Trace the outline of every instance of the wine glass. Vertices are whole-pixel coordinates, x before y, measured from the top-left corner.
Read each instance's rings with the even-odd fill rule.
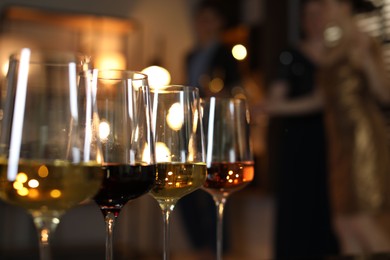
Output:
[[[47,259],[51,258],[49,245],[50,235],[59,223],[61,215],[70,208],[94,196],[100,187],[103,177],[103,172],[101,166],[102,156],[100,146],[96,134],[96,114],[93,108],[93,92],[89,90],[85,93],[80,93],[77,88],[78,73],[87,63],[84,57],[72,54],[60,53],[41,53],[24,49],[18,54],[10,57],[5,93],[1,101],[2,116],[0,140],[0,197],[5,201],[26,209],[32,216],[36,227],[39,232],[40,258]]]
[[[151,89],[151,94],[153,105],[153,119],[155,131],[156,150],[156,154],[158,178],[155,186],[150,193],[157,201],[162,210],[164,223],[164,236],[163,245],[164,251],[163,256],[165,260],[169,259],[169,218],[178,200],[182,197],[194,191],[202,186],[206,178],[206,171],[203,130],[201,117],[199,93],[197,88],[186,86],[173,85],[162,88],[157,88]]]
[[[216,205],[217,213],[217,259],[222,260],[223,215],[225,203],[230,194],[245,187],[249,183],[254,179],[254,162],[250,144],[249,125],[249,114],[245,100],[241,99],[221,98],[212,97],[201,102],[204,114],[203,117],[206,139],[206,147],[207,179],[203,187],[204,190],[211,194]]]
[[[94,199],[103,214],[106,225],[106,260],[113,260],[113,231],[115,222],[122,208],[129,200],[133,200],[150,191],[156,182],[155,148],[151,125],[151,108],[150,95],[147,76],[139,72],[120,70],[96,70],[86,71],[80,84],[92,84],[96,90],[96,103],[100,121],[99,126],[99,137],[101,141],[104,161],[103,165],[104,173],[104,179],[101,187]]]

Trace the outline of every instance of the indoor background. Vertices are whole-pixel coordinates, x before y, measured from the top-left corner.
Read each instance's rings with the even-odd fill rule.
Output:
[[[96,66],[101,67],[107,66],[135,70],[142,70],[153,65],[158,65],[164,68],[170,73],[171,83],[180,84],[185,83],[184,58],[194,43],[194,38],[191,21],[194,8],[199,0],[168,0],[164,1],[144,0],[118,0],[114,1],[94,0],[71,0],[63,1],[41,0],[0,0],[0,75],[3,80],[8,56],[23,47],[78,51],[92,55]],[[224,36],[226,43],[232,46],[240,44],[246,47],[247,55],[239,64],[244,76],[242,89],[250,104],[262,99],[266,90],[267,83],[275,72],[275,59],[280,49],[299,39],[299,19],[298,8],[299,0],[229,0],[223,1],[228,17],[228,26]],[[232,195],[227,204],[227,208],[232,247],[227,259],[271,259],[273,206],[272,187],[272,177],[267,171],[267,156],[265,145],[267,119],[262,115],[252,115],[252,141],[256,158],[256,180],[247,188]],[[115,231],[115,248],[126,259],[160,259],[162,243],[162,219],[159,207],[153,198],[147,195],[127,204],[120,216]],[[105,228],[102,215],[95,204],[91,203],[73,209],[65,214],[53,237],[53,247],[71,251],[75,248],[100,251],[103,259],[104,254]],[[36,255],[38,245],[35,228],[29,215],[20,209],[0,203],[0,257],[5,252],[12,252],[16,255],[20,252],[31,251]],[[171,253],[179,259],[190,259],[192,249],[182,228],[180,214],[173,213],[171,224]],[[385,0],[382,13],[362,19],[362,26],[372,34],[381,34],[385,43],[390,32],[390,17],[387,13],[390,7],[390,0]]]

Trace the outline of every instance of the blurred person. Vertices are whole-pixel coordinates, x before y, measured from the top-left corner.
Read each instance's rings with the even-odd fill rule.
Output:
[[[228,47],[223,42],[221,37],[225,26],[225,16],[221,7],[217,1],[201,1],[195,9],[194,20],[195,46],[188,54],[185,60],[187,68],[187,84],[193,86],[198,87],[202,98],[213,96],[224,97],[233,97],[235,87],[240,86],[241,78],[238,62],[233,57]],[[199,253],[199,259],[203,260],[210,259],[215,259],[216,243],[216,207],[211,195],[202,190],[199,190],[182,198],[178,203],[178,208],[182,215],[183,223],[193,249]],[[224,252],[228,252],[230,249],[229,229],[227,228],[229,220],[229,211],[227,206],[224,213],[223,248]]]
[[[323,4],[321,0],[306,0],[301,2],[301,23],[302,37],[299,43],[281,52],[279,58],[278,75],[269,88],[265,106],[270,118],[268,131],[270,174],[274,174],[275,203],[274,244],[274,259],[314,257],[339,254],[338,240],[333,229],[328,187],[327,151],[323,109],[323,99],[316,79],[320,63],[324,57],[325,51],[323,40],[324,23],[323,16]]]
[[[222,40],[222,34],[224,30],[226,22],[225,16],[220,4],[215,1],[206,0],[199,3],[195,11],[193,24],[195,36],[195,44],[194,49],[190,50],[186,58],[187,84],[194,86],[199,87],[201,96],[203,97],[214,96],[220,96],[229,97],[233,95],[232,90],[235,86],[240,86],[241,82],[241,76],[237,60],[233,56],[230,49]]]
[[[388,236],[378,222],[377,218],[388,211],[390,203],[390,192],[388,188],[390,181],[389,146],[384,117],[380,109],[381,105],[390,105],[390,88],[388,76],[386,72],[380,45],[376,40],[360,30],[356,22],[356,14],[373,11],[375,7],[370,1],[358,0],[321,0],[323,7],[322,15],[324,20],[323,41],[324,48],[322,57],[318,60],[319,76],[317,80],[319,88],[310,95],[287,103],[282,100],[283,88],[279,88],[277,97],[270,100],[266,107],[270,114],[279,114],[287,112],[293,114],[299,111],[316,108],[324,105],[326,132],[328,143],[330,182],[331,207],[334,217],[334,223],[343,254],[352,254],[372,252],[390,252],[390,242]]]
[[[390,88],[388,76],[386,72],[380,45],[375,39],[364,33],[358,28],[355,18],[355,14],[372,11],[376,8],[370,1],[358,0],[324,0],[324,15],[327,22],[327,27],[324,32],[326,52],[322,60],[320,82],[324,94],[327,130],[329,141],[332,203],[335,216],[335,224],[339,235],[343,253],[390,252],[390,242],[383,230],[378,224],[376,217],[382,213],[388,211],[390,203],[390,159],[389,146],[384,117],[378,104],[390,104]]]

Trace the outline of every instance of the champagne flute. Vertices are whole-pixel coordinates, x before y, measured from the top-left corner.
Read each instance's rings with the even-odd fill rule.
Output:
[[[104,161],[103,167],[105,175],[102,186],[94,199],[103,214],[106,225],[106,260],[113,260],[113,231],[115,222],[122,208],[129,200],[133,200],[150,191],[156,182],[155,148],[151,125],[151,110],[150,95],[147,76],[139,72],[119,70],[95,70],[84,73],[86,85],[92,82],[96,87],[96,103],[100,121],[99,128],[99,136],[102,146]]]
[[[230,194],[245,187],[249,183],[254,179],[254,162],[250,144],[249,127],[249,114],[245,100],[241,99],[219,98],[212,97],[202,102],[204,113],[203,121],[205,129],[207,148],[206,154],[207,172],[207,179],[203,187],[204,190],[211,194],[216,205],[217,213],[217,259],[222,260],[223,232],[223,217],[224,207],[227,199]]]
[[[151,194],[157,201],[162,211],[164,223],[163,256],[164,260],[169,259],[169,218],[178,200],[182,197],[194,191],[202,186],[206,177],[206,171],[203,130],[201,118],[199,93],[197,88],[185,86],[172,85],[161,88],[152,89],[151,93],[153,105],[153,119],[155,130],[156,152],[157,167],[158,177],[156,185],[152,190]]]
[[[100,146],[96,134],[96,114],[93,108],[93,93],[90,89],[85,93],[80,93],[77,88],[78,73],[86,63],[84,58],[71,54],[33,52],[29,49],[23,49],[20,54],[11,56],[9,64],[6,87],[6,95],[2,100],[2,127],[0,137],[0,197],[5,201],[26,209],[32,216],[39,235],[40,259],[51,259],[49,244],[50,236],[60,221],[61,215],[70,208],[94,196],[101,185],[103,174],[101,166],[102,156]]]

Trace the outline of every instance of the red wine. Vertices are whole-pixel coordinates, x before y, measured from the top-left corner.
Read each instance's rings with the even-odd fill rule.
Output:
[[[227,195],[233,192],[241,189],[245,187],[248,183],[252,181],[254,177],[254,162],[236,162],[232,163],[224,162],[222,163],[215,163],[211,164],[211,167],[207,168],[207,178],[204,187],[210,194],[222,194]]]
[[[95,201],[99,206],[103,212],[112,212],[115,214],[119,214],[120,209],[130,200],[137,198],[146,193],[151,189],[152,189],[155,183],[157,174],[155,165],[138,165],[116,164],[107,164],[103,167],[105,174],[102,185],[98,193],[94,198]]]

